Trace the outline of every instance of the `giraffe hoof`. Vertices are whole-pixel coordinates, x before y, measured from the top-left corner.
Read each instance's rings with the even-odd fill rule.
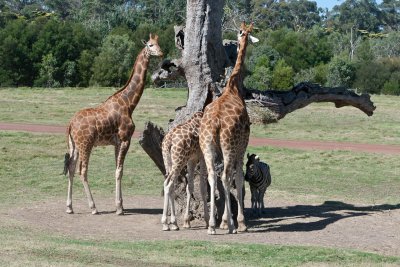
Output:
[[[208,230],[207,234],[208,232],[208,235],[216,235],[216,232],[214,227],[209,227]]]
[[[117,215],[124,215],[124,213],[123,209],[117,209],[116,214]]]
[[[91,215],[95,215],[99,214],[97,210],[98,209],[93,209],[91,213],[93,214]]]
[[[247,232],[247,226],[245,225],[240,225],[239,223],[238,232]]]
[[[221,223],[219,228],[223,230],[227,230],[228,229],[228,225],[226,220],[225,222],[224,219]]]
[[[178,231],[179,229],[179,227],[175,224],[171,224],[170,226],[170,230],[174,231]]]
[[[67,208],[66,213],[69,214],[73,214],[74,212],[72,208],[68,207]]]
[[[190,224],[191,223],[185,222],[183,226],[183,228],[188,229],[191,227]]]
[[[170,229],[168,225],[169,224],[163,224],[162,231],[169,231]]]

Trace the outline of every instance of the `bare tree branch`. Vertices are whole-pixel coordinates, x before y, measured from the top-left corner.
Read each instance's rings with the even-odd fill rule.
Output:
[[[347,106],[352,106],[359,109],[369,116],[372,116],[375,109],[376,108],[370,99],[370,95],[366,94],[359,95],[351,90],[341,87],[332,88],[328,87],[323,87],[317,84],[304,82],[296,85],[289,91],[277,91],[269,90],[265,91],[255,90],[247,90],[245,98],[247,105],[256,105],[262,108],[268,109],[276,115],[276,120],[279,120],[283,118],[289,113],[315,102],[330,102],[334,103],[336,108]],[[267,120],[264,123],[272,122]]]

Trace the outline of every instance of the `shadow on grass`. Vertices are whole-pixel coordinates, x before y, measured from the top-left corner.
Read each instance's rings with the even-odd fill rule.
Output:
[[[337,201],[327,201],[322,204],[317,206],[311,205],[299,205],[284,207],[265,208],[263,216],[259,217],[255,217],[247,216],[247,225],[252,232],[292,232],[296,231],[303,232],[307,232],[316,231],[324,229],[329,225],[343,219],[361,216],[367,216],[378,212],[382,212],[391,210],[400,209],[400,204],[392,205],[387,204],[370,206],[357,206]],[[253,210],[247,209],[245,211],[246,215],[251,214]],[[290,223],[291,219],[295,222]],[[302,219],[302,223],[298,221]]]

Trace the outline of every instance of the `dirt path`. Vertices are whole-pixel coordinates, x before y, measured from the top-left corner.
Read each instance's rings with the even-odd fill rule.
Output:
[[[269,146],[276,147],[293,148],[307,150],[346,150],[364,152],[372,153],[395,154],[400,154],[400,145],[367,144],[339,142],[333,142],[294,140],[284,140],[265,138],[259,138],[251,137],[249,143],[252,146]],[[8,123],[0,123],[0,130],[23,131],[49,133],[65,133],[65,127],[63,126],[42,125],[36,124]],[[135,131],[133,138],[139,138],[141,132]]]
[[[122,216],[116,216],[113,198],[105,199],[96,198],[96,203],[101,215],[91,215],[83,195],[81,199],[74,199],[74,208],[75,214],[69,215],[64,212],[65,199],[61,199],[33,204],[28,207],[15,208],[2,213],[6,218],[19,221],[28,226],[47,232],[51,232],[76,238],[115,240],[204,240],[208,241],[292,245],[304,245],[354,249],[387,255],[400,256],[400,205],[356,206],[339,202],[333,202],[317,203],[313,205],[303,205],[296,203],[288,203],[267,199],[266,215],[261,218],[248,220],[248,232],[235,235],[228,235],[225,230],[217,230],[217,236],[207,236],[204,222],[196,222],[191,230],[185,229],[174,232],[161,232],[162,197],[138,196],[124,199],[126,215]]]

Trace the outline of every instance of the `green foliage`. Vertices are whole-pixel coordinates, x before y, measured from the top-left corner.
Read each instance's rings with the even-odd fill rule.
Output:
[[[334,87],[350,87],[351,84],[354,78],[354,74],[355,70],[353,65],[347,60],[343,58],[339,57],[334,57],[330,63],[328,64],[327,85],[327,86]]]
[[[332,24],[343,31],[349,31],[353,26],[357,29],[365,30],[375,32],[379,31],[379,28],[384,25],[382,18],[382,11],[377,7],[376,1],[366,0],[346,0],[340,5],[334,7],[333,9],[332,16],[327,20]]]
[[[268,67],[264,66],[259,66],[254,69],[254,70],[252,74],[245,79],[244,83],[245,87],[250,88],[261,90],[264,90],[271,89],[272,83],[272,72]]]
[[[54,75],[57,70],[57,61],[55,57],[54,57],[52,53],[48,53],[50,54],[44,56],[40,65],[39,78],[35,82],[35,86],[52,87],[59,87],[60,83],[54,79]]]
[[[394,79],[392,80],[386,81],[383,87],[382,92],[383,94],[394,95],[400,95],[400,84],[399,79]]]
[[[361,62],[357,68],[356,74],[356,78],[354,82],[353,86],[360,89],[364,92],[373,93],[378,93],[382,92],[386,94],[391,94],[398,95],[399,90],[398,86],[400,79],[400,58],[396,58],[392,59],[384,59],[379,61],[365,62]]]
[[[130,40],[128,34],[122,35],[110,35],[106,37],[102,46],[100,49],[100,54],[94,59],[93,68],[93,76],[91,82],[92,84],[96,84],[102,86],[120,86],[126,83],[133,65],[134,57],[134,53],[138,54],[138,50],[135,51],[134,43]]]
[[[319,28],[313,28],[313,30],[302,32],[296,32],[286,29],[281,29],[271,32],[267,42],[270,46],[277,50],[289,65],[297,72],[302,69],[306,69],[317,65],[321,63],[328,63],[332,56],[332,47],[328,40],[327,35]]]
[[[255,21],[254,36],[260,39],[259,43],[249,46],[246,61],[247,75],[245,85],[260,89],[281,88],[305,80],[327,85],[357,86],[363,90],[378,93],[396,93],[397,78],[393,78],[391,69],[389,75],[383,74],[376,77],[380,71],[373,71],[382,60],[400,58],[400,3],[395,0],[383,0],[379,5],[373,0],[345,0],[331,11],[319,9],[315,1],[305,0],[285,0],[281,1],[261,0],[228,0],[225,6],[224,29],[234,29],[240,20]],[[105,52],[104,43],[112,36],[128,36],[134,47],[124,56],[131,57],[129,62],[133,62],[132,57],[142,49],[141,39],[147,40],[150,33],[159,34],[159,43],[166,58],[178,58],[182,55],[175,47],[173,25],[183,25],[186,17],[185,0],[134,1],[114,0],[109,1],[97,0],[82,1],[78,0],[64,1],[58,0],[0,1],[0,87],[9,86],[86,86],[96,84],[119,86],[125,82],[132,66],[128,64],[121,51]],[[367,77],[367,81],[376,80],[380,86],[373,88],[360,78],[353,84],[354,72],[359,77]],[[158,65],[159,60],[151,60],[146,81],[150,82],[151,70]],[[236,39],[236,32],[223,32],[224,38]],[[277,62],[282,59],[287,63],[286,69],[276,68]],[[118,54],[120,61],[116,61],[112,54]],[[52,55],[53,63],[49,65],[49,55]],[[123,66],[115,67],[116,62],[122,62]],[[346,59],[350,54],[351,64]],[[284,72],[287,78],[282,81]],[[117,73],[111,74],[111,69]]]
[[[293,68],[286,64],[287,63],[283,60],[279,60],[276,65],[273,71],[272,78],[272,88],[279,90],[283,90],[290,89],[293,85],[293,79],[294,73]]]

